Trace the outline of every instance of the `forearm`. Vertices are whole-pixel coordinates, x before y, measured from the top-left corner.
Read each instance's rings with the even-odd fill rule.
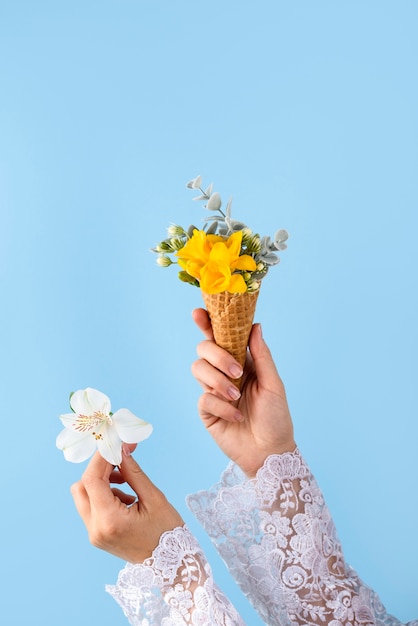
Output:
[[[398,624],[397,620],[388,615],[375,593],[366,586],[345,562],[334,524],[319,487],[298,450],[292,453],[270,456],[253,480],[247,480],[237,466],[231,464],[223,475],[221,482],[209,491],[199,493],[188,498],[189,507],[206,529],[239,585],[268,625],[292,623],[301,625],[337,623],[346,626],[354,624]]]

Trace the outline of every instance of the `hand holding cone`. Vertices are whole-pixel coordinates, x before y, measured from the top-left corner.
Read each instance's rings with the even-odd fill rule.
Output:
[[[244,367],[246,358],[247,348],[250,333],[252,328],[259,291],[253,292],[247,292],[240,294],[232,294],[228,292],[224,292],[215,294],[208,294],[202,291],[202,295],[204,300],[207,311],[211,320],[212,328],[216,344],[226,350]],[[231,380],[239,389],[242,378]]]

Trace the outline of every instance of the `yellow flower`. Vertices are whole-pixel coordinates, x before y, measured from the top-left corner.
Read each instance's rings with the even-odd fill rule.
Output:
[[[208,235],[202,230],[195,229],[193,232],[193,236],[189,239],[182,249],[177,251],[178,264],[189,274],[200,281],[200,269],[209,261],[209,257],[212,246],[217,242],[223,241],[222,236],[212,235]]]
[[[215,235],[208,235],[204,232],[196,229],[190,239],[182,249],[176,253],[179,259],[178,264],[189,274],[199,280],[202,291],[209,293],[219,293],[226,291],[233,293],[242,293],[248,290],[242,274],[233,272],[240,270],[253,271],[257,268],[254,259],[249,255],[240,255],[242,239],[242,232],[238,231],[227,238]]]
[[[200,287],[205,293],[212,294],[228,291],[232,293],[243,293],[247,290],[247,286],[241,274],[232,274],[230,268],[224,263],[217,261],[209,261],[202,269],[201,274]]]

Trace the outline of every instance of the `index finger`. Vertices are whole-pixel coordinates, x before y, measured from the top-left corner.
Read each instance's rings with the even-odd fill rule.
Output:
[[[202,332],[206,340],[213,340],[214,338],[210,319],[208,314],[206,310],[202,308],[197,308],[192,311],[192,316],[194,321],[199,328]]]

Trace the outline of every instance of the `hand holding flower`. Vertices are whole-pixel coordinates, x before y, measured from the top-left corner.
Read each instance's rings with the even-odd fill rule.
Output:
[[[85,470],[81,480],[73,485],[71,489],[76,507],[87,529],[90,541],[94,546],[107,551],[122,559],[134,563],[140,563],[150,556],[157,545],[162,534],[167,531],[183,525],[183,520],[161,491],[151,482],[132,457],[124,455],[119,472],[103,459],[100,454],[96,453]],[[125,493],[118,488],[111,488],[111,483],[121,484],[125,482],[132,488],[136,496]]]

